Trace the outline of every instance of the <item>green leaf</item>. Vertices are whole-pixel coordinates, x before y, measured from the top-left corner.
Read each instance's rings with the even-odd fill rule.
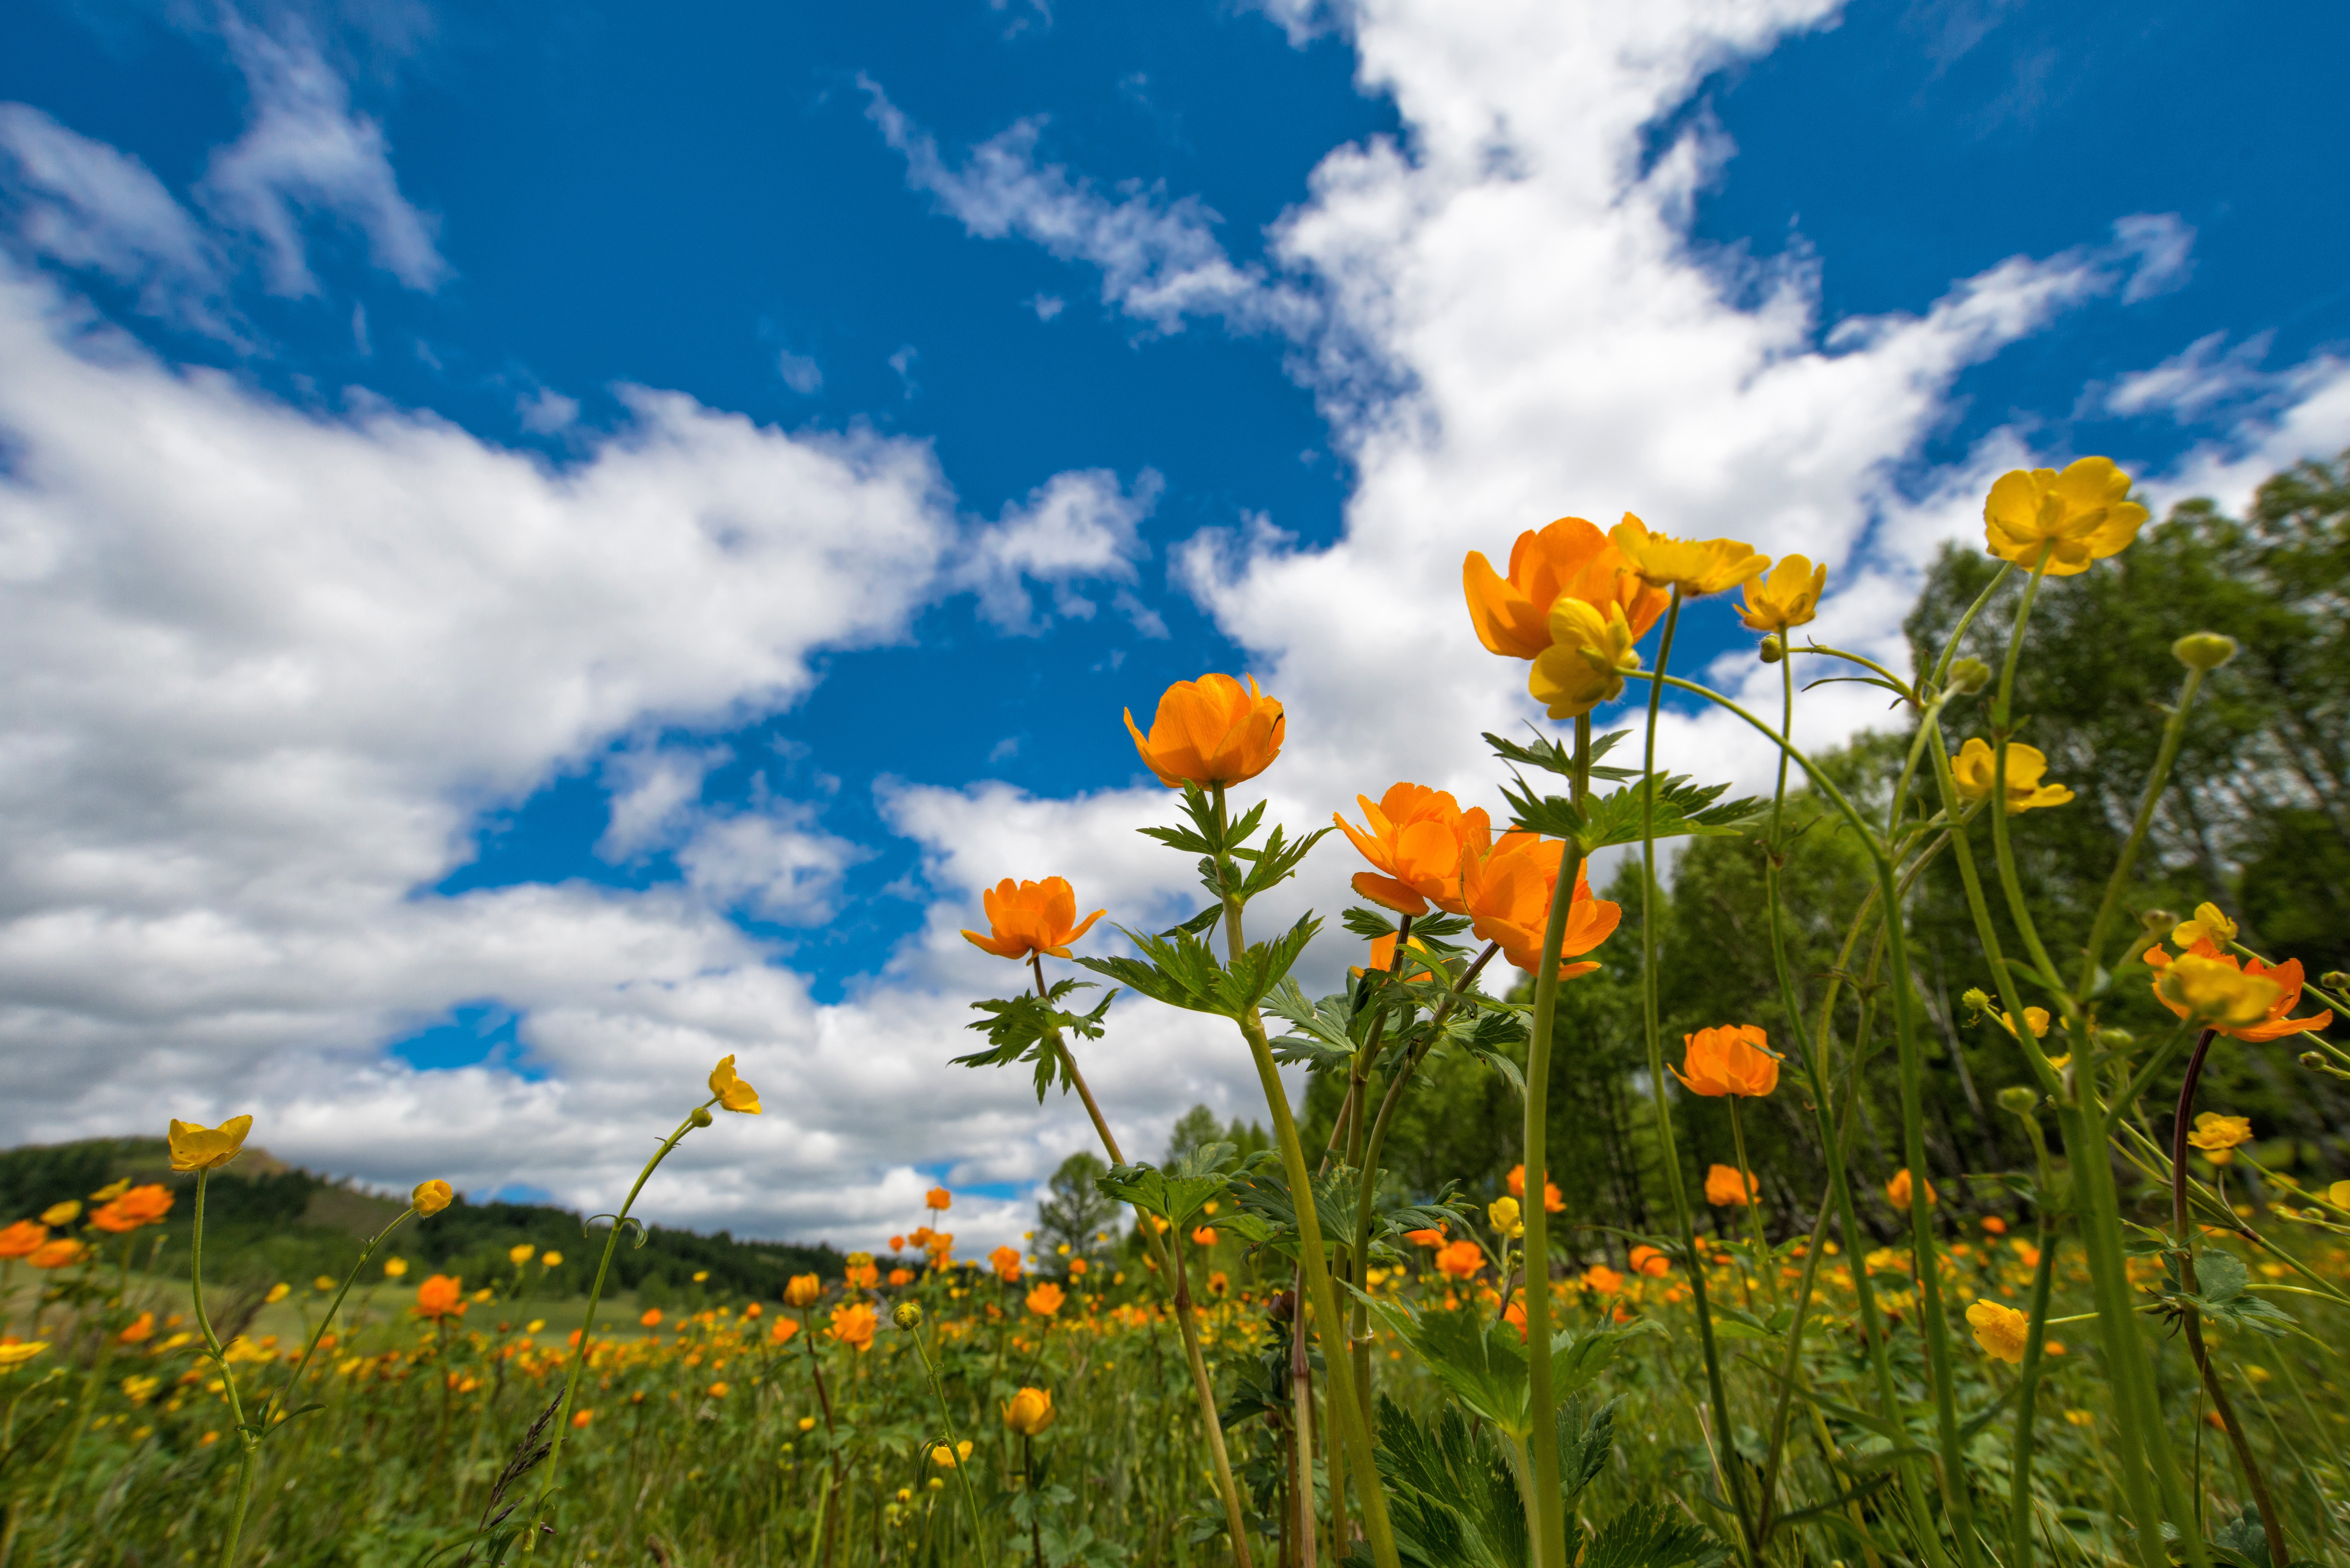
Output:
[[[1309,914],[1279,939],[1251,945],[1229,968],[1219,963],[1203,939],[1180,929],[1170,938],[1118,928],[1142,952],[1142,958],[1079,958],[1077,964],[1112,978],[1144,996],[1187,1010],[1240,1017],[1285,975],[1318,929],[1319,921]]]
[[[1065,980],[1053,985],[1045,998],[1031,994],[972,1002],[972,1008],[989,1015],[965,1026],[987,1033],[987,1049],[951,1059],[951,1064],[976,1068],[1029,1063],[1035,1065],[1035,1087],[1040,1104],[1056,1078],[1066,1094],[1074,1082],[1074,1064],[1067,1054],[1065,1034],[1097,1040],[1105,1031],[1104,1018],[1117,992],[1109,991],[1091,1012],[1074,1014],[1055,1005],[1078,989],[1094,989],[1093,983]]]
[[[1706,1568],[1728,1556],[1728,1548],[1700,1527],[1658,1502],[1630,1506],[1605,1523],[1584,1542],[1570,1542],[1568,1557],[1579,1568]]]
[[[1607,846],[1641,841],[1644,804],[1654,794],[1654,837],[1733,836],[1747,832],[1761,821],[1768,807],[1758,799],[1746,798],[1718,805],[1728,785],[1696,786],[1681,774],[1638,782],[1603,795],[1588,797],[1580,807],[1565,796],[1536,794],[1521,781],[1515,790],[1505,786],[1503,793],[1514,812],[1513,826],[1574,841],[1588,855]]]
[[[1544,737],[1538,732],[1533,745],[1521,745],[1487,732],[1482,737],[1503,760],[1515,765],[1534,767],[1571,778],[1575,775],[1573,749],[1561,742]],[[1599,760],[1630,734],[1628,729],[1607,732],[1593,740],[1587,777],[1605,782],[1625,782],[1640,777],[1640,770],[1599,765]]]

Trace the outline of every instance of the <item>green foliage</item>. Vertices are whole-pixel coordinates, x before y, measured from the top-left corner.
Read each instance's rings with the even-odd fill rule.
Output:
[[[1039,1201],[1035,1251],[1049,1262],[1060,1256],[1058,1249],[1066,1244],[1069,1257],[1097,1258],[1106,1255],[1107,1244],[1102,1239],[1118,1224],[1118,1203],[1104,1193],[1099,1183],[1110,1173],[1102,1160],[1089,1152],[1081,1150],[1069,1156],[1056,1169]]]

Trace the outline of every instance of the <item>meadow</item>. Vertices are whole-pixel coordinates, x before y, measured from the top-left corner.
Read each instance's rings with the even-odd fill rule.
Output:
[[[1505,816],[1410,782],[1378,783],[1332,825],[1295,833],[1245,794],[1280,758],[1284,712],[1255,682],[1215,674],[1171,687],[1133,742],[1170,794],[1156,839],[1200,867],[1200,914],[1105,956],[1066,880],[1006,877],[970,940],[1013,965],[951,1071],[1013,1069],[1094,1128],[1102,1154],[1063,1168],[1027,1248],[959,1253],[950,1191],[846,1258],[720,1251],[681,1281],[637,1267],[669,1152],[763,1107],[731,1056],[679,1092],[675,1129],[592,1235],[493,1234],[438,1180],[375,1208],[311,1278],[273,1278],[232,1229],[252,1120],[168,1126],[168,1169],[28,1196],[0,1238],[0,1568],[26,1563],[1304,1564],[1580,1568],[2350,1565],[2350,1159],[2340,1118],[2350,1056],[2329,1037],[2347,1002],[2340,899],[2341,597],[2350,496],[2338,466],[2282,474],[2244,524],[2188,507],[2156,529],[2111,462],[2002,475],[1985,497],[1983,555],[1946,556],[1915,617],[1909,671],[1806,639],[1825,577],[1807,558],[1564,518],[1463,567],[1466,627],[1558,726],[1491,742]],[[1156,1160],[1129,1158],[1085,1081],[1086,1062],[1118,1046],[1116,1007],[1170,1005],[1222,1019],[1265,1090],[1262,1124],[1185,1123]],[[1731,715],[1783,759],[1767,797],[1660,772],[1655,737],[1665,689]],[[1249,902],[1295,876],[1336,892],[1361,960],[1341,992],[1309,998],[1291,972],[1322,922],[1250,931]],[[1684,615],[1737,614],[1780,688],[1769,711],[1670,671]],[[1791,742],[1802,692],[1829,677],[1881,688],[1899,728],[1815,757]],[[1630,697],[1634,724],[1600,733],[1594,711]],[[2158,711],[2106,714],[2133,688]],[[467,1251],[429,1241],[463,1221]]]

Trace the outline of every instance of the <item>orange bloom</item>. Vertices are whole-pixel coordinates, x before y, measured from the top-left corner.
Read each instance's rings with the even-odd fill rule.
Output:
[[[48,1227],[34,1220],[18,1220],[0,1230],[0,1260],[14,1260],[26,1257],[38,1249],[48,1239]]]
[[[1212,1247],[1217,1244],[1218,1234],[1213,1227],[1202,1225],[1195,1228],[1191,1233],[1191,1238],[1194,1244],[1203,1247]]]
[[[894,1288],[900,1288],[913,1282],[916,1276],[911,1271],[902,1268],[898,1268],[891,1271],[888,1277],[888,1283]]]
[[[1024,1387],[1002,1407],[1006,1426],[1030,1438],[1040,1434],[1053,1422],[1055,1415],[1050,1391],[1031,1387]]]
[[[1463,582],[1470,615],[1482,644],[1495,654],[1532,660],[1552,645],[1550,617],[1553,605],[1563,597],[1581,600],[1605,614],[1611,606],[1621,607],[1636,639],[1649,629],[1669,602],[1666,593],[1645,584],[1631,569],[1621,550],[1592,523],[1579,517],[1563,517],[1541,530],[1523,533],[1513,546],[1506,580],[1495,572],[1482,552],[1471,552],[1464,560]]]
[[[2008,1228],[2005,1221],[1998,1216],[1985,1216],[1981,1222],[1982,1229],[1989,1234],[1995,1236],[2003,1235]]]
[[[819,1276],[811,1273],[790,1277],[785,1289],[785,1301],[791,1306],[804,1308],[812,1304],[821,1296],[823,1287]]]
[[[1907,1211],[1910,1206],[1913,1198],[1912,1175],[1905,1167],[1886,1186],[1885,1190],[1888,1199],[1897,1210]],[[1939,1202],[1938,1193],[1928,1179],[1924,1184],[1926,1202],[1930,1206]]]
[[[1450,1278],[1464,1281],[1481,1272],[1485,1265],[1482,1251],[1476,1242],[1465,1240],[1449,1244],[1439,1251],[1435,1260],[1438,1269]]]
[[[130,1189],[92,1212],[88,1222],[97,1228],[113,1233],[122,1233],[161,1221],[173,1205],[175,1196],[161,1184],[149,1184]]]
[[[1177,681],[1161,697],[1150,732],[1146,738],[1127,710],[1124,719],[1145,764],[1169,787],[1239,784],[1260,774],[1276,758],[1285,737],[1285,722],[1281,703],[1262,694],[1252,678],[1245,684],[1222,674],[1207,674],[1196,681]]]
[[[1659,1249],[1646,1245],[1637,1245],[1631,1249],[1628,1258],[1628,1266],[1637,1273],[1650,1277],[1661,1277],[1669,1273],[1671,1266],[1669,1258]]]
[[[1081,1279],[1088,1271],[1090,1265],[1085,1258],[1071,1258],[1068,1266],[1069,1272],[1073,1277]]]
[[[799,1331],[801,1326],[798,1320],[786,1316],[780,1316],[770,1331],[771,1343],[780,1345],[788,1343]]]
[[[889,1250],[894,1253],[902,1251],[907,1244],[907,1239],[902,1236],[892,1236],[889,1241]]]
[[[1048,1281],[1040,1283],[1026,1295],[1025,1303],[1029,1312],[1036,1315],[1048,1317],[1055,1314],[1064,1303],[1066,1295],[1057,1283]]]
[[[120,1344],[134,1345],[145,1342],[151,1336],[155,1324],[154,1314],[151,1311],[142,1311],[137,1318],[120,1332],[117,1337]]]
[[[879,1278],[878,1266],[868,1261],[862,1262],[850,1262],[845,1269],[845,1280],[847,1286],[853,1289],[868,1290],[878,1288]]]
[[[1396,970],[1395,956],[1399,934],[1391,932],[1372,940],[1367,966],[1352,966],[1349,972],[1357,979],[1364,977],[1367,970],[1384,974]],[[1433,966],[1426,961],[1429,950],[1416,936],[1409,944],[1409,953],[1419,955],[1419,961],[1409,964],[1399,972],[1406,979],[1434,978]]]
[[[2245,1043],[2264,1043],[2306,1031],[2314,1032],[2326,1029],[2334,1022],[2331,1010],[2323,1010],[2306,1018],[2293,1019],[2288,1015],[2300,1002],[2305,981],[2302,962],[2296,958],[2271,968],[2257,959],[2240,961],[2235,955],[2223,952],[2206,937],[2198,940],[2185,955],[2210,961],[2239,971],[2249,978],[2267,980],[2279,989],[2263,1019],[2243,1026],[2221,1026],[2218,1032]],[[2178,1017],[2188,1016],[2188,1007],[2166,994],[2161,983],[2164,972],[2176,961],[2160,946],[2147,949],[2144,961],[2157,971],[2154,987],[2158,999]]]
[[[1208,1275],[1207,1287],[1210,1293],[1214,1296],[1221,1297],[1226,1294],[1229,1289],[1229,1278],[1223,1271],[1213,1271]]]
[[[989,1262],[993,1271],[1001,1280],[1007,1283],[1016,1282],[1022,1274],[1022,1258],[1018,1251],[1005,1244],[997,1248],[989,1255]]]
[[[83,1241],[68,1238],[60,1238],[46,1241],[32,1251],[26,1259],[30,1267],[47,1270],[67,1267],[82,1261],[89,1250]]]
[[[469,1305],[463,1294],[461,1277],[436,1274],[424,1281],[418,1289],[414,1313],[419,1317],[437,1320],[463,1314]]]
[[[1583,1281],[1586,1287],[1601,1295],[1611,1296],[1619,1293],[1624,1282],[1622,1275],[1604,1264],[1596,1264],[1585,1272]]]
[[[1461,862],[1464,845],[1472,840],[1481,845],[1490,839],[1490,819],[1482,807],[1462,813],[1452,794],[1409,783],[1397,783],[1374,805],[1367,795],[1357,796],[1367,827],[1359,830],[1334,812],[1334,821],[1378,871],[1356,874],[1352,884],[1358,896],[1400,913],[1424,915],[1431,903],[1453,914],[1466,914],[1461,899]]]
[[[878,1324],[878,1318],[873,1307],[861,1303],[836,1304],[831,1313],[831,1324],[827,1333],[837,1342],[850,1345],[860,1354],[870,1349]]]
[[[1476,936],[1499,944],[1508,963],[1532,973],[1539,967],[1545,923],[1566,845],[1529,833],[1512,831],[1486,848],[1482,836],[1464,845],[1463,898]],[[1591,897],[1586,868],[1579,867],[1561,951],[1562,960],[1583,954],[1599,946],[1616,929],[1621,914],[1617,904]],[[1562,964],[1558,973],[1561,980],[1597,970],[1597,961]]]
[[[570,1418],[570,1424],[576,1429],[584,1429],[591,1424],[594,1417],[594,1409],[581,1409],[575,1412]]]
[[[993,934],[984,936],[967,929],[961,933],[975,945],[991,953],[1017,961],[1037,952],[1064,959],[1070,957],[1069,944],[1085,934],[1107,910],[1097,909],[1079,923],[1076,919],[1076,899],[1070,884],[1064,878],[1050,876],[1040,882],[1014,881],[1008,877],[983,894],[983,906]],[[933,1189],[931,1196],[946,1198],[945,1189]]]
[[[1545,1177],[1544,1184],[1544,1207],[1547,1212],[1562,1212],[1565,1207],[1559,1189]],[[1523,1199],[1525,1195],[1525,1168],[1522,1163],[1513,1168],[1507,1178],[1508,1191],[1514,1197]]]
[[[1710,1204],[1718,1207],[1749,1207],[1758,1188],[1757,1179],[1750,1173],[1742,1179],[1741,1173],[1733,1167],[1717,1163],[1711,1166],[1705,1180],[1705,1196]]]
[[[1437,1249],[1445,1245],[1445,1234],[1441,1229],[1423,1229],[1406,1233],[1406,1239],[1415,1244],[1425,1248]]]
[[[1693,1094],[1712,1097],[1734,1095],[1753,1097],[1766,1096],[1775,1089],[1779,1075],[1779,1059],[1768,1052],[1767,1035],[1754,1025],[1722,1025],[1686,1035],[1684,1068],[1674,1075]]]

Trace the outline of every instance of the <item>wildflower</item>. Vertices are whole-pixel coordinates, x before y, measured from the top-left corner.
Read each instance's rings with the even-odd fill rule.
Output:
[[[1359,830],[1335,812],[1333,821],[1378,871],[1357,873],[1351,883],[1358,896],[1400,913],[1423,916],[1431,903],[1454,914],[1466,913],[1461,902],[1461,872],[1463,844],[1472,839],[1482,844],[1490,835],[1490,817],[1481,807],[1463,812],[1451,794],[1400,781],[1388,789],[1376,805],[1367,795],[1357,795],[1366,826]]]
[[[2232,1160],[2234,1148],[2253,1139],[2249,1118],[2206,1111],[2197,1116],[2192,1131],[2189,1133],[2187,1142],[2204,1153],[2212,1165],[2226,1164]]]
[[[1737,587],[1766,570],[1771,558],[1755,553],[1748,544],[1731,540],[1685,541],[1650,533],[1638,516],[1628,514],[1610,533],[1610,538],[1623,553],[1629,566],[1648,583],[1659,588],[1679,587],[1685,597],[1699,597]]]
[[[154,1313],[143,1310],[133,1322],[124,1327],[117,1335],[118,1344],[135,1345],[142,1343],[151,1337],[155,1324]]]
[[[49,1343],[43,1341],[0,1343],[0,1370],[7,1370],[26,1364],[49,1348]]]
[[[2324,1030],[2334,1020],[2329,1009],[2299,1020],[2286,1016],[2300,1002],[2304,981],[2302,963],[2297,958],[2272,967],[2256,959],[2246,961],[2220,952],[2207,936],[2174,960],[2158,947],[2148,949],[2144,961],[2157,971],[2153,984],[2158,1000],[2180,1018],[2191,1017],[2239,1041],[2260,1044],[2302,1032]]]
[[[461,1278],[436,1274],[428,1278],[418,1289],[414,1313],[419,1317],[436,1320],[463,1315],[469,1306],[463,1295]]]
[[[48,1239],[48,1227],[36,1220],[18,1220],[0,1230],[0,1261],[11,1261],[26,1257],[36,1251]]]
[[[1519,1202],[1513,1198],[1504,1196],[1494,1199],[1488,1206],[1488,1219],[1494,1231],[1504,1238],[1514,1239],[1523,1236],[1524,1231]]]
[[[1906,1210],[1910,1207],[1913,1196],[1912,1179],[1909,1169],[1904,1167],[1886,1184],[1885,1192],[1890,1203],[1898,1210]],[[1938,1202],[1938,1195],[1929,1179],[1923,1183],[1926,1201],[1930,1207]]]
[[[2041,783],[2047,764],[2044,754],[2032,746],[2011,742],[2006,761],[2006,813],[2011,815],[2033,809],[2062,805],[2074,799],[2074,793],[2064,785]],[[1977,802],[1987,799],[1991,791],[1997,762],[1994,749],[1981,737],[1969,738],[1952,763],[1955,785],[1962,799]]]
[[[951,1192],[943,1187],[933,1187],[925,1193],[925,1206],[929,1210],[943,1212],[951,1207],[952,1199]]]
[[[508,1254],[511,1262],[518,1268],[525,1266],[531,1262],[536,1251],[535,1245],[525,1241],[510,1248]]]
[[[447,1181],[435,1179],[420,1184],[411,1192],[411,1208],[421,1217],[430,1217],[445,1210],[453,1200],[453,1189]]]
[[[1551,613],[1552,643],[1536,657],[1529,674],[1529,691],[1554,720],[1582,716],[1622,694],[1624,671],[1639,670],[1642,661],[1631,649],[1637,639],[1619,607],[1610,606],[1605,614],[1579,599],[1561,597]]]
[[[152,1397],[161,1386],[161,1379],[151,1376],[130,1376],[121,1380],[120,1387],[123,1393],[134,1405],[144,1406]]]
[[[1208,1275],[1207,1287],[1211,1295],[1221,1298],[1229,1292],[1229,1278],[1223,1271],[1213,1271]]]
[[[755,1088],[739,1077],[734,1068],[735,1055],[729,1054],[714,1066],[708,1078],[708,1087],[722,1109],[740,1114],[760,1115],[762,1108]]]
[[[1602,1296],[1610,1296],[1620,1293],[1624,1282],[1621,1274],[1604,1264],[1596,1264],[1586,1271],[1582,1280],[1586,1288]]]
[[[88,1252],[88,1245],[78,1240],[68,1238],[58,1238],[48,1241],[33,1251],[26,1259],[28,1265],[36,1269],[51,1270],[67,1267],[82,1261]]]
[[[1669,1258],[1659,1249],[1647,1245],[1638,1245],[1632,1248],[1627,1259],[1628,1264],[1634,1272],[1649,1277],[1662,1277],[1669,1273],[1671,1266]]]
[[[2025,1026],[2035,1039],[2044,1038],[2047,1034],[2052,1022],[2050,1013],[2043,1008],[2027,1005],[2022,1011]],[[1991,1013],[2011,1035],[2020,1039],[2013,1019],[2007,1013],[1991,1009]]]
[[[79,1199],[67,1199],[50,1206],[42,1211],[40,1219],[44,1224],[53,1227],[61,1227],[71,1223],[80,1216],[83,1206]]]
[[[2108,458],[2090,457],[2078,460],[2060,472],[2048,469],[2010,471],[1993,483],[1984,506],[1988,554],[2029,567],[2043,566],[2048,576],[2073,576],[2086,570],[2095,560],[2111,556],[2128,546],[2148,516],[2146,507],[2126,501],[2131,481]]]
[[[1170,788],[1185,784],[1231,785],[1255,777],[1273,763],[1284,743],[1285,722],[1280,702],[1261,693],[1252,678],[1245,684],[1222,674],[1207,674],[1196,681],[1177,681],[1162,694],[1149,735],[1146,738],[1127,711],[1126,723],[1146,766]]]
[[[2197,907],[2192,919],[2178,923],[2172,929],[2170,940],[2182,952],[2192,950],[2196,943],[2209,940],[2216,948],[2232,942],[2238,935],[2239,927],[2212,903],[2203,902]]]
[[[707,1390],[709,1397],[714,1399],[724,1399],[731,1392],[731,1386],[723,1380],[712,1382]]]
[[[1213,1226],[1204,1226],[1194,1227],[1191,1238],[1193,1243],[1202,1247],[1212,1247],[1217,1244],[1218,1234]]]
[[[564,1261],[563,1254],[556,1251],[550,1250],[544,1252],[539,1259],[542,1267],[550,1270],[560,1266]]]
[[[2350,1210],[2350,1179],[2333,1183],[2327,1190],[2327,1201],[2338,1209]]]
[[[1640,580],[1616,544],[1592,523],[1578,517],[1563,517],[1541,530],[1523,533],[1512,548],[1507,579],[1497,575],[1482,553],[1471,552],[1464,559],[1463,584],[1471,620],[1482,645],[1495,654],[1532,660],[1551,646],[1551,613],[1563,598],[1572,598],[1603,610],[1620,608],[1638,639],[1650,628],[1668,605],[1668,595]]]
[[[1565,845],[1527,832],[1507,832],[1488,849],[1480,839],[1464,845],[1462,896],[1476,936],[1500,945],[1507,962],[1530,973],[1538,968],[1549,909]],[[1614,931],[1621,916],[1617,904],[1591,897],[1586,867],[1578,868],[1560,954],[1564,961],[1599,947]],[[1557,975],[1562,980],[1597,970],[1598,962],[1562,963]]]
[[[844,1303],[835,1306],[831,1313],[831,1324],[827,1333],[837,1342],[847,1345],[861,1354],[870,1348],[878,1324],[878,1315],[870,1305],[860,1303]]]
[[[936,1445],[931,1449],[931,1458],[934,1465],[946,1469],[954,1469],[960,1462],[969,1459],[974,1447],[971,1439],[963,1439],[951,1447],[943,1442]]]
[[[1778,1082],[1780,1059],[1769,1052],[1766,1032],[1754,1025],[1721,1025],[1686,1035],[1683,1070],[1668,1069],[1692,1093],[1710,1097],[1731,1096],[1759,1097],[1773,1093]]]
[[[1731,1166],[1716,1163],[1711,1166],[1705,1180],[1705,1197],[1710,1204],[1718,1207],[1744,1207],[1750,1205],[1758,1188],[1757,1179],[1751,1173],[1744,1175]]]
[[[845,1282],[850,1289],[867,1290],[878,1288],[879,1279],[878,1266],[865,1254],[852,1254],[845,1269]]]
[[[2030,1323],[2025,1313],[1981,1299],[1968,1306],[1966,1316],[1979,1344],[1990,1355],[2012,1365],[2022,1363]]]
[[[966,929],[961,934],[985,951],[1017,961],[1037,953],[1066,959],[1070,957],[1069,945],[1087,932],[1107,909],[1097,909],[1079,922],[1076,919],[1076,902],[1072,886],[1061,877],[1049,877],[1040,881],[1014,881],[1008,877],[983,894],[983,908],[992,930],[988,936]]]
[[[823,1287],[819,1277],[813,1273],[790,1277],[785,1291],[785,1301],[791,1306],[804,1308],[813,1304],[821,1295]]]
[[[402,1278],[409,1272],[409,1263],[402,1258],[395,1256],[387,1259],[383,1265],[383,1272],[388,1279],[397,1280]]]
[[[1372,940],[1367,966],[1353,966],[1349,972],[1358,980],[1366,975],[1367,970],[1385,974],[1396,970],[1395,954],[1398,943],[1398,933],[1391,932]],[[1414,976],[1433,978],[1434,968],[1426,961],[1429,950],[1416,936],[1409,941],[1409,951],[1420,956],[1420,961],[1413,966]],[[1357,880],[1368,875],[1361,873]]]
[[[902,1236],[891,1236],[889,1241],[889,1247],[892,1253],[901,1252],[905,1248],[908,1241]]]
[[[640,1325],[649,1328],[658,1327],[663,1320],[664,1314],[659,1307],[647,1308],[639,1319]]]
[[[589,1426],[594,1417],[594,1411],[590,1408],[584,1408],[574,1412],[570,1419],[571,1426],[576,1429],[583,1429]]]
[[[331,1293],[336,1287],[337,1282],[330,1276],[322,1274],[313,1278],[313,1289],[322,1294]]]
[[[786,1316],[779,1316],[769,1335],[772,1344],[780,1345],[787,1343],[800,1331],[799,1320]]]
[[[173,1204],[174,1195],[161,1184],[151,1184],[122,1189],[90,1214],[89,1224],[110,1233],[125,1233],[162,1220]]]
[[[1783,557],[1768,574],[1747,580],[1743,591],[1744,608],[1740,618],[1746,627],[1756,631],[1782,633],[1813,620],[1825,585],[1825,565],[1815,566],[1801,554]]]
[[[1986,1233],[1994,1236],[2003,1235],[2008,1228],[2004,1220],[1997,1215],[1984,1216],[1981,1221],[1981,1227]]]
[[[1465,1281],[1482,1271],[1484,1266],[1483,1251],[1475,1241],[1465,1240],[1450,1243],[1440,1250],[1435,1258],[1436,1267],[1450,1279]]]
[[[1525,1168],[1522,1162],[1512,1168],[1506,1179],[1506,1187],[1511,1195],[1523,1200],[1525,1195]],[[1555,1213],[1563,1211],[1565,1205],[1558,1188],[1544,1176],[1544,1206],[1546,1212]]]
[[[283,1301],[291,1294],[291,1287],[287,1282],[280,1282],[272,1286],[264,1297],[265,1304],[275,1304]]]
[[[995,1273],[1004,1283],[1015,1283],[1022,1273],[1021,1256],[1017,1250],[1005,1244],[994,1250],[989,1256],[989,1263]]]
[[[1003,1408],[1005,1424],[1014,1430],[1031,1438],[1040,1434],[1050,1426],[1054,1418],[1052,1397],[1049,1391],[1033,1387],[1023,1387]]]
[[[1025,1303],[1028,1312],[1038,1316],[1048,1317],[1055,1314],[1066,1300],[1066,1293],[1058,1284],[1048,1281],[1040,1283],[1027,1293]]]
[[[1406,1240],[1424,1248],[1435,1249],[1443,1247],[1446,1243],[1444,1231],[1440,1229],[1424,1229],[1406,1232]]]
[[[168,1142],[172,1169],[179,1171],[206,1170],[227,1164],[241,1150],[252,1127],[253,1116],[246,1115],[230,1118],[216,1128],[206,1128],[199,1125],[172,1119],[169,1123]]]
[[[901,1288],[912,1282],[916,1277],[913,1272],[903,1267],[893,1269],[888,1276],[888,1282],[893,1288]]]

